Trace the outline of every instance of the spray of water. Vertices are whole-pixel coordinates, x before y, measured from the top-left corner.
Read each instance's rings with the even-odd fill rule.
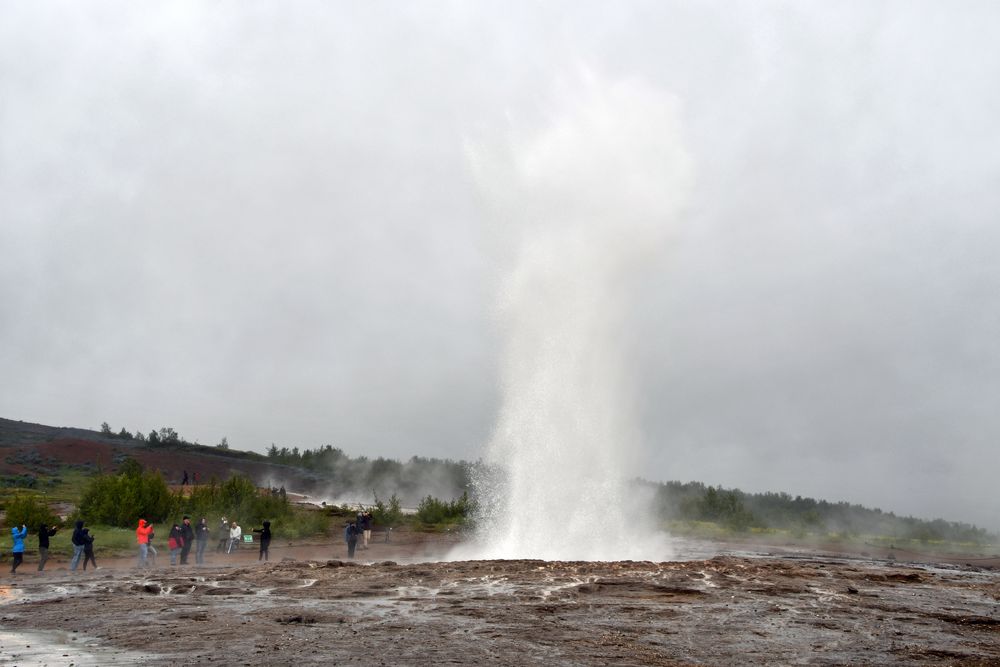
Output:
[[[631,409],[634,403],[621,344],[628,309],[630,279],[656,254],[674,225],[689,179],[689,162],[679,143],[675,100],[637,80],[607,85],[587,75],[575,91],[558,104],[543,132],[512,141],[510,151],[500,160],[476,157],[484,190],[499,207],[505,235],[513,241],[512,265],[502,285],[499,311],[505,343],[502,371],[503,406],[485,456],[483,472],[475,481],[480,510],[474,556],[494,558],[538,558],[567,560],[668,559],[667,539],[645,525],[650,513],[625,480],[632,473],[640,438]]]

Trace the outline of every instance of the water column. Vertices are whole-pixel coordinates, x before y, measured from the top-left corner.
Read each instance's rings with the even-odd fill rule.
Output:
[[[478,556],[504,558],[586,559],[664,559],[670,554],[664,540],[645,524],[650,513],[626,483],[635,470],[641,439],[634,415],[635,401],[623,341],[628,340],[627,322],[635,273],[659,256],[676,220],[689,179],[689,161],[678,143],[677,101],[636,79],[607,85],[589,75],[577,90],[556,102],[544,130],[513,140],[503,159],[480,171],[484,189],[495,203],[512,252],[497,302],[504,346],[501,373],[503,403],[484,458],[487,468],[475,482],[480,503]]]

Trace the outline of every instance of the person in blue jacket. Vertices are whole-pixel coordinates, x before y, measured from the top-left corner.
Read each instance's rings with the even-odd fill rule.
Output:
[[[17,567],[23,562],[24,544],[24,539],[27,535],[27,528],[23,524],[20,529],[13,527],[11,529],[13,541],[13,563],[11,572],[15,574]]]

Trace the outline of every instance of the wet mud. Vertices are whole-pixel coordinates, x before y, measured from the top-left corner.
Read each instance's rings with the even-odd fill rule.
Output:
[[[247,561],[193,569],[167,568],[146,572],[127,567],[73,573],[63,570],[4,581],[0,589],[0,660],[7,664],[131,664],[141,654],[147,664],[284,664],[435,665],[439,664],[588,665],[820,665],[899,664],[1000,665],[1000,571],[957,565],[907,564],[814,555],[779,556],[729,555],[682,562],[565,562],[519,561],[403,562],[286,559],[265,565]],[[33,642],[37,655],[19,645]]]

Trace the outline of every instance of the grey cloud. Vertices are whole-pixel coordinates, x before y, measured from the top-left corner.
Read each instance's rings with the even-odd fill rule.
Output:
[[[652,268],[634,276],[633,326],[624,335],[641,404],[647,454],[636,466],[643,474],[865,502],[889,509],[997,525],[991,509],[1000,378],[997,247],[1000,173],[998,11],[992,3],[630,3],[468,5],[168,3],[139,8],[122,3],[7,3],[0,12],[0,358],[3,416],[65,425],[170,426],[210,444],[227,434],[235,447],[338,445],[355,455],[478,457],[498,409],[495,291],[504,266],[487,194],[477,189],[467,155],[468,144],[503,145],[513,128],[544,126],[555,90],[588,69],[610,82],[636,78],[677,97],[696,182],[682,223]]]

